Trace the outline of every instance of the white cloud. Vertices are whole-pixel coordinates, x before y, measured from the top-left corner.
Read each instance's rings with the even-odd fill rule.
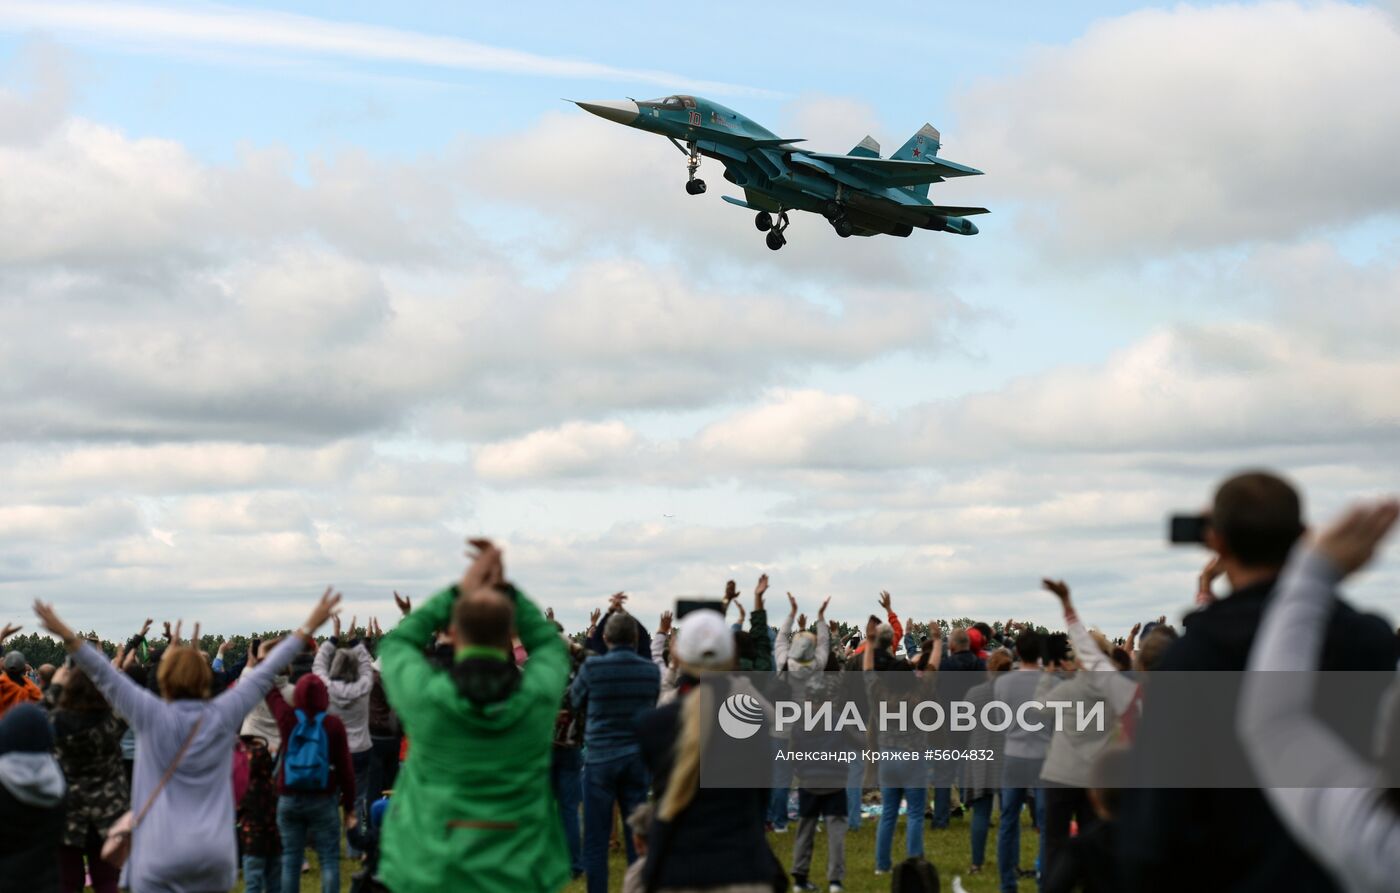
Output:
[[[1380,10],[1350,3],[1270,3],[1147,10],[1101,21],[1067,45],[1043,48],[1027,55],[1022,72],[977,83],[957,99],[960,124],[970,156],[987,172],[985,187],[1024,204],[1027,228],[1049,256],[1064,260],[1119,256],[1150,257],[1259,240],[1288,239],[1300,234],[1400,210],[1400,173],[1391,148],[1400,142],[1400,117],[1385,112],[1394,102],[1392,86],[1400,82],[1400,29]]]
[[[487,479],[507,480],[526,478],[580,477],[607,470],[623,471],[621,464],[636,443],[637,435],[623,423],[614,421],[596,424],[573,422],[552,429],[536,431],[514,440],[485,445],[476,453],[475,466],[477,473]]]
[[[723,82],[690,79],[672,72],[618,67],[497,47],[462,38],[265,10],[245,10],[209,4],[198,8],[124,3],[32,2],[8,0],[0,3],[0,26],[12,30],[45,29],[67,34],[96,36],[111,41],[125,41],[144,51],[186,52],[191,45],[227,48],[244,48],[412,64],[452,69],[545,77],[646,83],[673,88],[685,86],[700,92],[770,96],[772,92]]]

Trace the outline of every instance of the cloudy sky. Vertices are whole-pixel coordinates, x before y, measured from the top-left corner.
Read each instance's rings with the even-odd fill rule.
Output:
[[[763,570],[812,609],[829,594],[838,616],[862,617],[886,588],[904,615],[1054,619],[1039,576],[1067,577],[1089,619],[1113,632],[1188,604],[1202,553],[1163,544],[1166,515],[1203,504],[1219,477],[1245,465],[1283,468],[1304,485],[1314,519],[1358,496],[1395,491],[1400,464],[1400,12],[1395,4],[1045,5],[890,3],[855,21],[843,3],[746,30],[750,5],[473,4],[335,2],[149,5],[0,1],[0,614],[28,622],[31,597],[53,599],[73,622],[118,636],[148,615],[203,619],[207,629],[239,633],[295,623],[325,583],[344,590],[352,613],[391,615],[390,589],[424,596],[460,572],[462,536],[487,533],[504,542],[513,577],[575,627],[608,592],[627,590],[646,620],[680,595],[719,594],[730,576],[748,586]],[[940,202],[991,206],[980,235],[839,240],[817,217],[795,217],[784,251],[768,252],[746,213],[723,203],[717,164],[706,196],[685,195],[683,159],[667,143],[584,114],[558,99],[659,95],[700,92],[827,151],[845,151],[869,132],[890,152],[928,120],[944,132],[944,155],[988,173],[933,188]],[[1356,600],[1393,618],[1400,613],[1400,550],[1352,588]]]

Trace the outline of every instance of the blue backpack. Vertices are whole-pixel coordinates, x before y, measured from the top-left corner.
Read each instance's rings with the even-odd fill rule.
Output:
[[[322,724],[326,715],[323,711],[309,720],[302,710],[296,709],[297,724],[292,731],[283,752],[284,762],[284,783],[290,790],[323,791],[328,787],[330,768],[328,738]]]

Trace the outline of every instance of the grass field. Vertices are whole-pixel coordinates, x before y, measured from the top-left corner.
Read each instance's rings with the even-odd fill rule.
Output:
[[[995,861],[996,826],[989,833],[987,861],[982,874],[967,875],[970,859],[969,825],[967,819],[954,819],[950,828],[938,831],[925,830],[925,856],[938,868],[944,892],[950,891],[953,877],[959,874],[968,893],[995,893],[999,889]],[[890,876],[874,876],[875,821],[867,818],[859,830],[848,834],[847,843],[845,890],[855,893],[883,893],[890,889]],[[826,842],[824,832],[818,831],[811,880],[825,893]],[[769,834],[769,843],[784,866],[790,868],[795,824],[784,834]],[[1028,821],[1023,821],[1021,867],[1033,868],[1036,850],[1036,836]],[[611,856],[610,889],[615,890],[620,888],[626,861],[620,852]],[[313,871],[302,876],[301,893],[319,893],[319,876],[313,865]],[[893,858],[897,862],[904,857],[904,821],[901,817],[894,841]],[[341,891],[349,890],[350,876],[359,866],[347,861],[342,863]],[[585,885],[581,878],[563,888],[570,893],[583,893]],[[1021,890],[1029,892],[1035,889],[1033,880],[1021,881]],[[241,883],[234,893],[243,893]]]

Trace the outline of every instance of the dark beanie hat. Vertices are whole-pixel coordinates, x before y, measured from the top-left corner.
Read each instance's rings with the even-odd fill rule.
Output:
[[[0,754],[15,752],[47,752],[52,750],[54,742],[53,733],[46,712],[30,702],[13,707],[0,720]]]

